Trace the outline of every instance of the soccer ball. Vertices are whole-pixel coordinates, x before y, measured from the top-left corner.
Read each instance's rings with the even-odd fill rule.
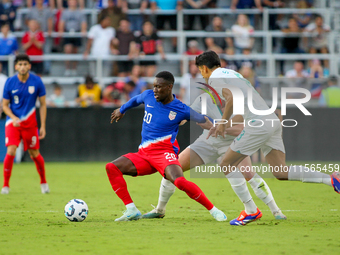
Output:
[[[88,207],[86,203],[83,200],[79,199],[71,199],[66,205],[64,211],[64,213],[67,219],[74,222],[80,222],[86,219],[86,218],[88,214]]]

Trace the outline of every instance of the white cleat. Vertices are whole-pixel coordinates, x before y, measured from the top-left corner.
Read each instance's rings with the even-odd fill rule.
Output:
[[[273,213],[273,217],[274,216],[276,220],[286,220],[287,218],[282,212],[281,210],[278,211]]]
[[[3,187],[1,191],[1,194],[9,194],[9,190],[10,190],[8,186],[4,187]]]
[[[119,218],[115,219],[115,221],[126,221],[137,220],[141,218],[141,216],[142,216],[140,211],[135,207],[133,208],[129,208],[122,214],[124,215]]]
[[[47,183],[43,183],[45,184],[41,184],[41,190],[42,194],[45,194],[50,193],[49,187]]]
[[[215,210],[210,214],[218,221],[225,221],[227,220],[227,216],[220,210],[216,208],[216,210]]]

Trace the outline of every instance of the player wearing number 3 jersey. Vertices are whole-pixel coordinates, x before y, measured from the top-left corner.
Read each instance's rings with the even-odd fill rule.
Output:
[[[178,160],[179,147],[176,138],[178,131],[179,124],[184,120],[191,120],[201,123],[206,123],[206,128],[211,128],[211,123],[207,121],[203,115],[199,114],[186,105],[180,102],[172,93],[172,89],[174,82],[174,78],[171,73],[164,71],[157,74],[153,85],[155,89],[146,91],[139,95],[134,97],[120,108],[115,110],[111,116],[111,122],[120,120],[128,109],[144,104],[145,110],[142,131],[142,140],[137,153],[130,153],[123,156],[106,165],[106,169],[109,180],[113,189],[126,206],[127,210],[121,217],[116,219],[116,221],[123,221],[136,220],[140,218],[141,214],[134,204],[129,194],[123,175],[140,176],[153,174],[158,171],[161,175],[173,183],[178,188],[186,192],[188,196],[203,205],[212,215],[218,221],[224,221],[227,219],[224,213],[216,208],[208,199],[197,185],[185,179],[182,169]]]
[[[46,104],[45,100],[46,94],[44,85],[39,77],[29,72],[31,67],[30,60],[28,56],[24,54],[19,54],[15,60],[15,70],[19,73],[7,79],[4,89],[3,96],[3,109],[7,116],[5,131],[5,141],[7,148],[7,153],[4,160],[4,183],[1,194],[9,194],[9,181],[11,174],[16,150],[23,139],[24,149],[28,151],[35,164],[40,177],[41,189],[42,193],[49,193],[49,188],[45,176],[44,160],[39,151],[39,139],[43,139],[46,134],[45,124],[46,120]],[[40,112],[41,128],[38,130],[35,105],[38,98],[40,103]]]

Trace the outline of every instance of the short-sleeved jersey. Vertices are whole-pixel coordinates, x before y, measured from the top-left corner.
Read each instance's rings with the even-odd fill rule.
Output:
[[[25,83],[23,83],[19,80],[17,75],[11,77],[7,79],[4,89],[3,98],[9,100],[10,100],[10,108],[15,116],[17,116],[21,121],[20,126],[24,128],[34,127],[37,126],[36,115],[36,101],[38,97],[41,97],[46,95],[45,87],[40,77],[29,72],[29,77]],[[12,124],[12,119],[7,116],[6,125]]]
[[[233,86],[238,88],[242,91],[244,98],[244,114],[243,118],[247,121],[255,119],[260,119],[264,118],[271,119],[277,119],[277,117],[274,113],[267,115],[258,115],[251,112],[248,105],[248,92],[252,92],[252,99],[253,107],[257,110],[268,110],[269,108],[264,100],[254,88],[249,81],[244,78],[241,74],[232,70],[224,68],[216,68],[212,73],[209,79],[209,85],[213,87],[217,92],[221,98],[225,99],[222,92],[223,88],[228,88],[228,85]],[[234,108],[236,103],[234,100]]]
[[[160,43],[160,40],[157,34],[158,33],[153,33],[152,35],[148,36],[141,34],[136,40],[137,45],[141,46],[140,47],[141,52],[143,52],[147,55],[152,55],[156,54],[157,50],[157,44]]]
[[[183,120],[192,120],[200,123],[205,122],[204,117],[196,112],[176,98],[169,103],[164,105],[163,103],[157,101],[154,96],[154,92],[151,90],[147,90],[141,94],[136,96],[120,108],[121,113],[125,113],[130,108],[143,103],[145,107],[142,130],[142,140],[139,148],[148,149],[167,148],[171,147],[177,155],[179,151],[179,148],[177,144],[176,138],[178,131],[180,122]]]

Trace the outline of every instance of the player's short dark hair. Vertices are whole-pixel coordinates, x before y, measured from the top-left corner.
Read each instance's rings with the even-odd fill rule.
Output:
[[[221,67],[220,59],[216,52],[212,51],[207,51],[201,54],[196,57],[195,62],[196,66],[202,66],[204,65],[211,69],[215,67]]]
[[[170,84],[174,84],[175,80],[173,74],[167,71],[162,71],[158,73],[155,77],[157,78],[161,78],[170,83]]]
[[[10,23],[8,22],[4,22],[6,23],[2,23],[1,27],[0,25],[1,28],[5,26],[10,26]]]
[[[131,81],[127,82],[126,84],[134,88],[136,87],[136,86],[135,82]]]
[[[28,61],[26,62],[31,63],[29,56],[26,54],[18,54],[15,59],[14,64],[16,64],[21,61]]]
[[[98,20],[98,24],[99,24],[104,20],[107,18],[109,18],[109,15],[105,14],[103,15],[101,15]]]

